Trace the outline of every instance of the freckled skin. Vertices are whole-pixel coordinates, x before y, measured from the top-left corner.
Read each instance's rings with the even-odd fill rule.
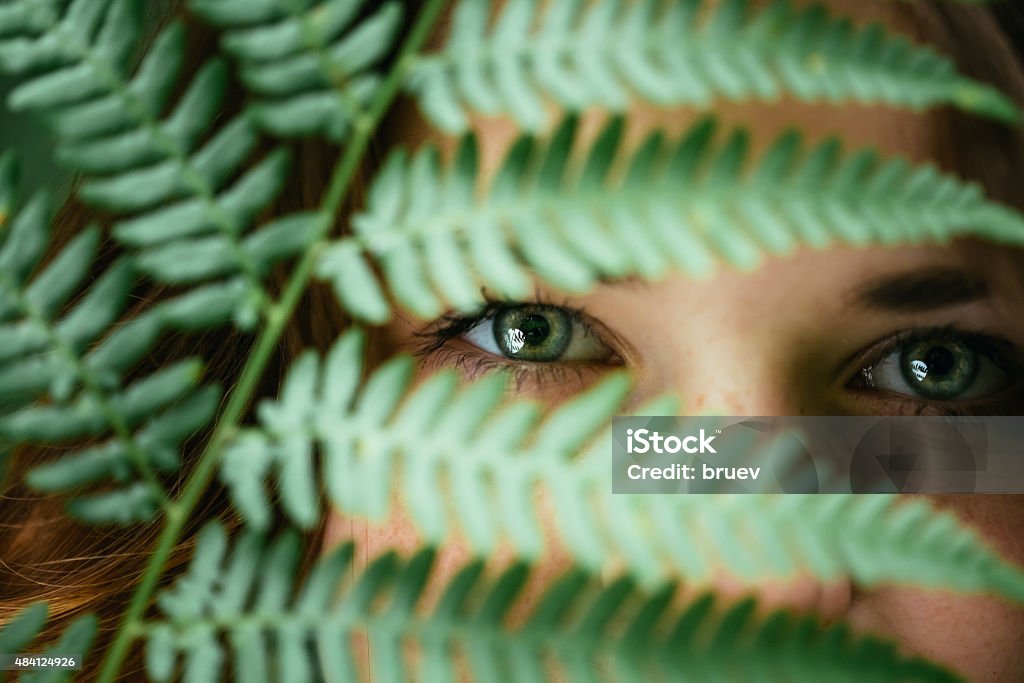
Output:
[[[853,369],[841,361],[877,340],[914,326],[939,327],[950,325],[994,333],[1024,347],[1024,285],[1012,273],[1021,257],[993,247],[954,245],[804,251],[782,258],[771,258],[751,274],[722,270],[701,283],[674,275],[645,287],[602,286],[592,293],[566,300],[606,326],[620,343],[626,365],[637,377],[633,406],[669,390],[688,400],[685,412],[742,415],[859,414],[885,412],[845,389]],[[1024,609],[995,598],[896,586],[864,588],[842,581],[826,586],[804,577],[749,586],[723,574],[711,586],[730,597],[754,593],[769,607],[816,611],[827,619],[848,619],[857,629],[892,637],[907,649],[951,666],[973,681],[1024,681]],[[919,162],[941,162],[936,128],[929,117],[886,108],[810,106],[784,101],[772,104],[720,105],[714,111],[726,123],[749,127],[755,149],[763,149],[786,127],[799,126],[811,140],[839,134],[850,148],[869,146]],[[844,293],[872,277],[927,265],[950,265],[1004,272],[989,300],[921,314],[867,312],[851,307]],[[1024,566],[1024,496],[947,495],[930,497],[937,506],[954,511],[1006,557]],[[329,521],[326,546],[351,538],[360,541],[360,562],[391,547],[410,552],[419,544],[410,520],[403,513],[383,525],[371,525],[334,514]],[[696,120],[695,113],[637,105],[628,117],[628,139],[632,145],[654,127],[679,134]],[[475,123],[485,169],[492,174],[517,131],[508,121],[479,119]],[[551,553],[540,566],[513,618],[523,619],[541,588],[566,566],[565,553],[550,541]],[[421,322],[402,315],[383,332],[383,343],[394,351],[414,349]],[[428,605],[438,598],[440,588],[469,555],[457,541],[442,552],[438,571],[428,590]],[[882,19],[898,30],[913,33],[887,5],[855,1],[834,3],[859,19]],[[451,154],[452,141],[441,139],[410,111],[400,125],[400,143],[414,145],[431,138]],[[541,400],[557,403],[580,388],[525,390]],[[582,118],[584,134],[593,137],[604,118],[593,111]],[[540,519],[550,518],[549,501],[538,498]],[[507,563],[511,556],[505,549],[495,558],[495,567]],[[434,368],[426,362],[420,373],[429,374]]]

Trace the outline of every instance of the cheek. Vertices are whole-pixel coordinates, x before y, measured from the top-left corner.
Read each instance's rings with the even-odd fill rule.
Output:
[[[950,667],[974,682],[1012,682],[1024,680],[1024,610],[999,598],[961,595],[903,587],[894,587],[872,591],[856,601],[848,617],[854,627],[898,641],[909,651]]]
[[[392,502],[393,513],[390,519],[377,523],[368,522],[364,519],[351,517],[335,510],[329,515],[324,538],[324,550],[345,542],[354,541],[357,547],[354,566],[361,572],[373,559],[392,550],[406,558],[411,557],[424,543],[412,518],[396,497]],[[534,509],[542,522],[545,547],[544,555],[531,570],[529,577],[508,616],[512,624],[520,624],[530,615],[546,588],[573,564],[555,539],[553,522],[555,511],[546,495],[536,495]],[[463,537],[454,534],[445,540],[435,559],[432,572],[421,599],[420,607],[429,613],[442,597],[445,589],[461,570],[478,558]],[[505,544],[499,544],[495,551],[487,556],[488,586],[500,572],[512,567],[517,555]]]
[[[970,681],[1024,681],[1024,607],[1009,603],[1005,599],[902,587],[892,587],[871,591],[855,601],[849,617],[853,625],[898,640],[909,650],[945,664],[963,673]],[[982,538],[1009,560],[1024,566],[1024,495],[945,495],[928,497],[938,508],[952,511],[977,531]]]

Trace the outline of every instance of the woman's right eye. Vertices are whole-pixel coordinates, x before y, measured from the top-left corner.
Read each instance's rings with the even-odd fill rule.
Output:
[[[467,342],[491,354],[509,359],[540,363],[600,362],[612,358],[615,353],[592,330],[577,311],[557,306],[542,304],[514,304],[500,307],[490,316],[480,321],[462,335]]]

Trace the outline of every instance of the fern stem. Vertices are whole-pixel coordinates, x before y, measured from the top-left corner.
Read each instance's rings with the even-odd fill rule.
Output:
[[[304,255],[287,284],[280,300],[274,305],[238,383],[232,391],[227,406],[197,464],[187,481],[180,497],[165,509],[165,522],[156,546],[105,657],[97,683],[114,683],[138,629],[164,567],[190,516],[213,477],[224,446],[237,430],[246,409],[284,330],[312,276],[319,252],[325,244],[336,214],[368,146],[375,128],[398,94],[415,56],[426,40],[446,4],[445,0],[427,0],[402,47],[398,61],[376,95],[368,112],[354,122],[354,137],[336,167],[330,184],[321,204],[321,219],[316,242]]]

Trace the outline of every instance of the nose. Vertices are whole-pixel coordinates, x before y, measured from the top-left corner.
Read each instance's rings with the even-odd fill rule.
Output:
[[[744,326],[724,317],[704,314],[699,325],[691,325],[683,335],[662,345],[656,353],[664,353],[651,364],[658,370],[639,377],[637,405],[658,394],[673,393],[683,399],[683,414],[735,416],[818,415],[835,413],[827,389],[814,379],[816,373],[805,365],[813,362],[813,355],[797,335],[787,336],[784,330],[768,330],[763,318]],[[783,609],[803,614],[811,614],[829,623],[847,616],[854,594],[852,582],[846,579],[836,579],[825,582],[806,573],[760,580],[740,579],[723,568],[701,584],[688,586],[687,597],[694,597],[711,589],[726,603],[749,597],[756,598],[759,612],[766,614]],[[702,514],[715,515],[714,501],[709,501]],[[740,494],[706,494],[710,496],[744,495]]]
[[[708,341],[700,350],[684,350],[660,380],[654,380],[658,393],[671,392],[682,397],[686,414],[709,414],[729,416],[758,416],[826,414],[828,407],[820,387],[806,381],[807,371],[798,367],[791,348],[772,350],[775,343],[766,339],[727,340],[720,338]]]

